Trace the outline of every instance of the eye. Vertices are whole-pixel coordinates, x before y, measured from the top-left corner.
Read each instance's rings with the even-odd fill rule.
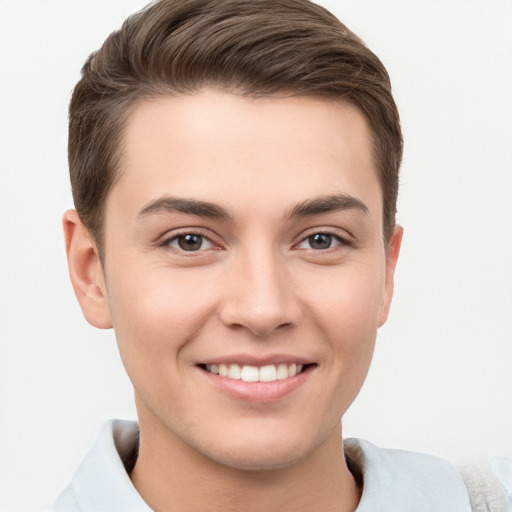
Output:
[[[211,241],[203,235],[195,233],[186,233],[175,236],[164,243],[170,247],[181,251],[192,252],[203,250],[211,249],[213,245]]]
[[[318,232],[311,235],[307,237],[299,243],[297,247],[300,249],[311,249],[320,251],[330,249],[340,245],[350,245],[349,241],[337,235],[322,232]]]

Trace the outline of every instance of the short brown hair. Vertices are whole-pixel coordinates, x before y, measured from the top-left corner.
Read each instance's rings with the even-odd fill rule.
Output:
[[[69,163],[74,202],[79,215],[101,250],[103,245],[103,214],[106,198],[119,173],[122,161],[122,137],[127,118],[140,100],[162,95],[195,93],[208,86],[251,97],[266,96],[281,92],[349,101],[364,113],[372,130],[377,171],[383,195],[384,237],[388,241],[395,225],[398,177],[403,145],[398,112],[392,96],[388,73],[379,59],[361,40],[327,10],[307,0],[160,0],[128,18],[119,30],[110,35],[99,50],[90,55],[82,70],[82,75],[73,92],[69,114]]]

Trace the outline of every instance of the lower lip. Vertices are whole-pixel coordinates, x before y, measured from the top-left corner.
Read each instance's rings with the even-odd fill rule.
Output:
[[[277,401],[292,393],[305,383],[313,371],[314,367],[306,367],[301,373],[289,378],[270,382],[246,382],[242,380],[232,379],[211,373],[203,369],[199,369],[210,382],[214,386],[223,393],[231,397],[241,400],[254,402],[269,403]]]

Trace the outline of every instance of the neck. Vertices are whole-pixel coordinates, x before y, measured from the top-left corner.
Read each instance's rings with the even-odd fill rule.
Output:
[[[228,512],[232,511],[263,512],[278,510],[283,512],[321,510],[327,512],[354,512],[359,501],[360,492],[347,466],[343,452],[341,425],[336,426],[326,440],[310,454],[293,465],[273,470],[242,470],[219,463],[201,454],[178,438],[161,425],[148,425],[140,418],[141,429],[139,455],[131,476],[132,482],[144,500],[155,512],[196,511]]]

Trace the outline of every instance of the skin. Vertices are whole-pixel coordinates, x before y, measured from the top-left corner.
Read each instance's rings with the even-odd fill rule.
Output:
[[[261,511],[276,510],[356,510],[360,493],[342,455],[341,419],[363,384],[372,358],[377,329],[386,321],[393,290],[393,276],[403,233],[396,227],[388,246],[383,241],[382,195],[376,174],[369,129],[362,113],[349,104],[308,97],[273,97],[250,99],[207,89],[195,95],[157,98],[137,105],[126,127],[122,173],[108,197],[105,210],[105,260],[101,265],[96,247],[74,211],[66,212],[64,222],[71,279],[86,319],[99,328],[115,328],[121,356],[134,386],[141,433],[139,457],[130,478],[141,495],[155,511],[236,510]],[[312,363],[296,389],[275,400],[233,397],[214,385],[199,363],[239,356],[300,358]],[[198,250],[185,251],[179,247],[185,234],[200,235]],[[332,236],[319,248],[310,236],[323,233]],[[214,206],[198,211],[198,201]]]

